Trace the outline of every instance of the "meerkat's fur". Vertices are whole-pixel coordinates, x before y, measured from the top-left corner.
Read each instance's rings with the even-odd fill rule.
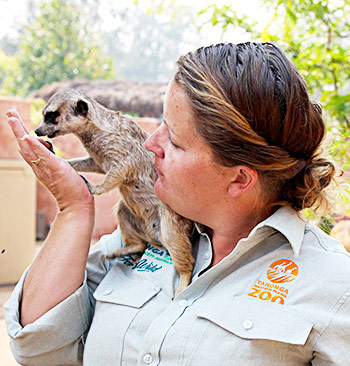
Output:
[[[43,120],[35,131],[38,136],[46,136],[50,138],[70,133],[76,134],[89,154],[87,158],[68,160],[72,167],[81,172],[93,172],[105,174],[104,180],[101,184],[95,185],[88,184],[89,189],[92,194],[102,194],[118,186],[121,197],[117,209],[117,217],[121,232],[126,246],[107,256],[111,258],[143,252],[148,244],[155,245],[162,245],[168,249],[175,266],[180,275],[179,283],[174,297],[187,287],[191,279],[193,267],[192,247],[189,239],[193,226],[192,222],[178,215],[168,206],[160,201],[154,192],[154,185],[157,178],[156,171],[152,163],[154,155],[145,149],[144,142],[148,138],[148,133],[130,119],[118,112],[107,109],[77,89],[70,89],[57,92],[51,97],[43,109]]]

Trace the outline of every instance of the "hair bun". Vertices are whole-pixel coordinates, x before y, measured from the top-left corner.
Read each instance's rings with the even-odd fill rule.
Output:
[[[322,206],[328,206],[328,201],[324,189],[329,186],[333,179],[336,172],[336,168],[332,161],[320,156],[317,156],[306,160],[304,169],[301,170],[289,183],[288,196],[287,200],[295,210],[300,210],[305,208],[309,208],[315,205],[316,209]]]

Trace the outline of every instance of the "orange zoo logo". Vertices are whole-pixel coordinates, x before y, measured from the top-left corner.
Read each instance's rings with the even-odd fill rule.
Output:
[[[298,274],[298,267],[293,261],[285,259],[281,259],[281,260],[276,261],[270,265],[270,267],[267,272],[267,278],[273,283],[283,283],[290,282],[295,280]]]

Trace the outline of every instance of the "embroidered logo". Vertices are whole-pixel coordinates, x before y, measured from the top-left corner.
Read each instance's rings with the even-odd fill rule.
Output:
[[[268,301],[279,304],[284,305],[286,299],[289,293],[289,291],[287,287],[287,284],[295,280],[298,275],[299,271],[298,267],[293,261],[286,259],[281,259],[272,263],[269,267],[266,273],[267,280],[265,278],[256,281],[255,285],[251,288],[251,292],[247,295],[264,301]],[[280,285],[285,283],[286,285]]]
[[[267,272],[267,278],[273,283],[282,283],[294,281],[296,277],[298,274],[298,267],[295,263],[290,260],[285,259],[281,259],[281,260],[276,261],[270,265],[270,269]]]
[[[170,254],[167,249],[163,248],[156,247],[149,244],[148,244],[146,249],[144,253],[144,255],[154,259],[161,262],[168,264],[172,264],[172,260],[170,256]]]
[[[149,261],[146,259],[141,259],[141,260],[134,264],[135,265],[131,268],[134,269],[135,269],[139,272],[155,272],[161,269],[162,267],[151,261]]]

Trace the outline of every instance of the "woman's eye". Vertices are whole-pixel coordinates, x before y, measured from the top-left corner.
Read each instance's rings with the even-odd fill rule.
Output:
[[[163,120],[162,125],[163,123],[166,128],[168,140],[173,147],[177,149],[181,147],[180,146],[173,142],[171,136],[169,128],[165,121],[164,122]]]
[[[173,142],[170,137],[169,135],[169,141],[171,144],[172,145],[176,148],[181,148]]]

